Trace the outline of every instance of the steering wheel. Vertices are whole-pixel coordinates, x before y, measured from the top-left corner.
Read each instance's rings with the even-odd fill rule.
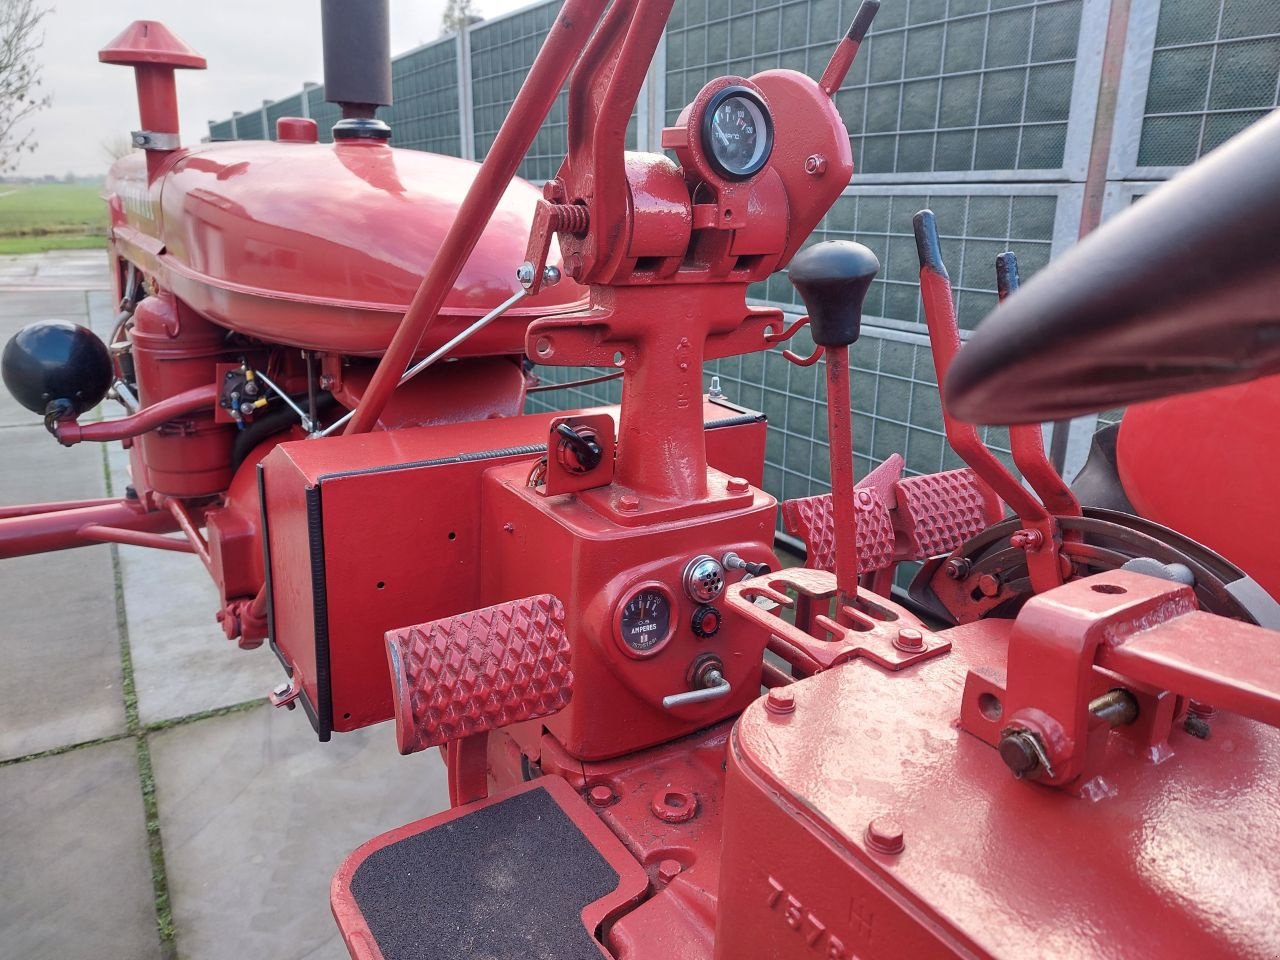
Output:
[[[1047,267],[998,308],[981,325],[956,357],[944,385],[948,411],[964,421],[986,424],[1010,424],[1056,420],[1174,394],[1237,383],[1280,372],[1280,113],[1279,109],[1111,221]]]

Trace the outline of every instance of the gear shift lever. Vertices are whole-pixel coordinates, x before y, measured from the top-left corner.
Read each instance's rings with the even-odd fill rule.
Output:
[[[838,591],[837,622],[847,625],[851,619],[844,609],[856,601],[859,564],[854,489],[848,347],[859,338],[864,297],[880,266],[877,256],[863,244],[847,241],[829,241],[805,249],[794,257],[789,268],[790,279],[804,301],[809,314],[811,333],[816,344],[825,347],[828,431],[830,449],[832,500],[836,527],[835,570]]]

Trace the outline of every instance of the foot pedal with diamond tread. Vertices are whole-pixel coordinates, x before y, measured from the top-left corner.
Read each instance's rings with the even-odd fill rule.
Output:
[[[541,594],[386,632],[398,745],[403,755],[557,712],[571,700],[573,682],[563,603],[553,595]]]

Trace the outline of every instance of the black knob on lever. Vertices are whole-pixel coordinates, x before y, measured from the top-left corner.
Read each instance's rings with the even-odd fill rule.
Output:
[[[876,255],[864,245],[850,241],[827,241],[804,249],[792,259],[789,269],[790,279],[804,301],[809,317],[813,340],[818,345],[828,347],[848,346],[859,338],[863,303],[870,284],[881,267]]]

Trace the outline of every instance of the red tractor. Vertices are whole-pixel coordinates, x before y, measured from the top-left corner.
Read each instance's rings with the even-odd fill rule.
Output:
[[[1152,426],[1122,433],[1114,490],[1153,516],[1083,504],[1047,462],[1038,422],[1280,372],[1280,284],[1273,227],[1280,215],[1280,116],[1266,121],[1099,231],[1020,290],[1011,255],[997,263],[1003,303],[962,350],[933,214],[916,216],[922,292],[950,441],[967,468],[906,478],[896,456],[859,481],[853,475],[849,360],[877,257],[859,243],[805,243],[854,173],[848,134],[832,102],[879,5],[865,0],[819,80],[786,69],[710,81],[662,135],[669,156],[624,152],[626,127],[672,0],[567,0],[483,164],[393,149],[375,108],[390,101],[385,7],[327,0],[327,94],[343,106],[332,144],[318,144],[313,121],[281,119],[278,142],[179,145],[173,70],[205,63],[157,22],[136,22],[100,54],[137,70],[143,155],[112,170],[110,252],[122,308],[110,345],[69,324],[32,324],[4,348],[4,382],[62,443],[121,440],[130,448],[132,487],[121,500],[15,506],[0,511],[0,557],[113,541],[197,553],[222,591],[222,628],[245,647],[269,640],[289,676],[272,699],[302,706],[321,739],[393,718],[399,751],[443,750],[453,809],[368,841],[333,878],[332,909],[354,958],[571,958],[1268,957],[1279,955],[1280,647],[1274,548],[1274,488],[1233,509],[1244,522],[1202,539],[1155,463],[1198,437],[1151,442]],[[783,345],[805,327],[825,373],[832,494],[783,503],[783,522],[808,545],[806,569],[780,569],[772,544],[778,503],[760,488],[765,418],[703,391],[703,362]],[[525,416],[526,363],[612,368],[624,381],[621,406]],[[569,81],[568,156],[540,194],[514,173],[565,80]],[[786,266],[809,311],[801,322],[746,302],[747,287]],[[1021,481],[981,444],[973,423],[1008,423]],[[1204,406],[1193,396],[1130,415],[1156,427]],[[922,561],[906,606],[890,592],[897,563]],[[110,391],[130,412],[120,420],[79,422]],[[358,59],[343,55],[338,39],[384,38]],[[1271,449],[1237,450],[1274,479]],[[1275,400],[1274,380],[1241,388]]]

